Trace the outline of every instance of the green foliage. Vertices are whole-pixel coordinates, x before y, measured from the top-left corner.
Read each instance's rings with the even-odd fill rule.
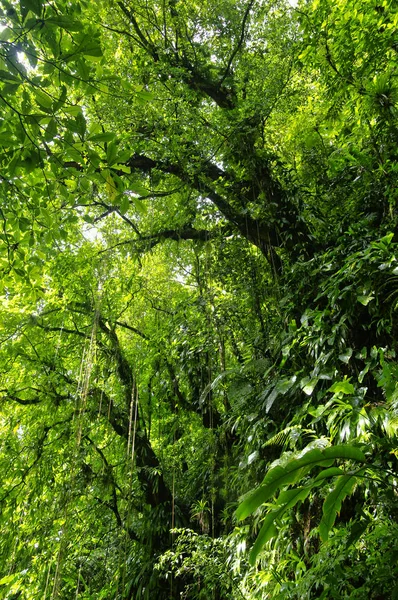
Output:
[[[397,17],[393,1],[316,0],[293,3],[284,0],[236,1],[81,1],[0,0],[0,458],[0,596],[6,598],[157,598],[259,599],[396,597],[396,558],[398,422],[397,312]],[[244,527],[234,527],[236,518],[248,518]]]
[[[304,486],[281,492],[275,504],[266,517],[250,555],[250,560],[254,564],[257,557],[266,542],[276,535],[275,521],[280,520],[287,510],[294,507],[298,502],[303,502],[308,496],[314,487],[319,486],[326,478],[338,476],[334,489],[326,498],[323,508],[323,518],[320,524],[321,537],[326,540],[334,522],[337,514],[340,510],[342,501],[352,489],[363,470],[345,475],[341,469],[331,468],[335,459],[349,459],[364,462],[366,458],[359,449],[349,445],[309,450],[301,457],[291,457],[289,461],[282,466],[276,465],[268,471],[260,487],[243,500],[236,512],[236,516],[238,520],[244,519],[273,497],[278,489],[296,483],[315,467],[321,466],[326,468]]]
[[[231,557],[231,548],[226,540],[200,535],[189,529],[172,530],[175,537],[173,548],[162,555],[156,567],[163,578],[170,580],[170,586],[172,590],[173,584],[181,589],[181,598],[202,600],[213,596],[215,589],[221,598],[230,599],[240,597],[236,589],[240,579],[239,574],[226,567]]]

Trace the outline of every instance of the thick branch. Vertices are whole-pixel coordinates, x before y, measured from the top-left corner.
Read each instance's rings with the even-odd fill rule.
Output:
[[[147,340],[151,339],[148,336],[136,328],[124,322],[116,321],[115,320],[115,325],[127,329],[143,338],[143,339]]]
[[[89,334],[80,331],[76,329],[70,329],[63,327],[45,325],[39,321],[39,318],[35,316],[31,316],[31,322],[42,329],[46,331],[59,332],[76,335],[86,338]]]
[[[302,230],[297,225],[294,229],[289,228],[290,235],[286,238],[280,234],[279,228],[284,224],[276,219],[270,224],[261,219],[256,219],[252,217],[245,211],[236,208],[219,193],[215,188],[224,184],[230,184],[228,192],[234,195],[237,204],[242,204],[248,199],[242,190],[242,186],[233,179],[231,175],[210,162],[202,163],[195,174],[187,173],[181,165],[153,159],[144,155],[134,154],[125,164],[130,167],[132,171],[136,170],[148,173],[155,169],[167,174],[173,175],[196,190],[202,196],[212,201],[228,222],[235,226],[241,235],[251,243],[258,247],[276,271],[281,272],[281,262],[273,248],[285,247],[294,248],[297,243],[305,241],[307,232]],[[209,239],[205,234],[191,228],[186,230],[186,238],[182,237],[182,232],[176,233],[172,230],[157,234],[163,238],[178,239]],[[277,187],[272,179],[264,180],[264,185],[268,190],[269,201],[274,204],[278,204],[275,191]],[[64,165],[82,171],[83,167],[79,163],[69,162]],[[122,171],[115,170],[116,174],[122,177],[127,175]],[[292,213],[295,209],[286,202]],[[155,240],[152,236],[154,246],[159,240]],[[141,240],[149,239],[142,236]],[[131,242],[121,242],[122,245]]]
[[[265,256],[269,259],[270,246],[279,247],[284,245],[276,225],[269,226],[264,221],[253,218],[245,212],[239,210],[232,206],[214,187],[223,183],[228,183],[233,181],[230,175],[215,165],[208,162],[201,165],[200,170],[195,174],[187,174],[180,165],[156,161],[144,155],[134,155],[126,164],[133,170],[138,170],[149,172],[154,169],[174,175],[197,190],[201,195],[210,199],[227,220],[237,228],[242,236],[261,249]],[[271,180],[268,187],[272,187]]]
[[[178,242],[182,240],[189,240],[206,242],[220,235],[220,229],[208,230],[197,229],[189,226],[181,229],[164,230],[148,235],[142,236],[137,240],[133,240],[134,243],[143,243],[146,250],[149,250],[165,239],[170,239]],[[130,240],[122,243],[123,245],[131,243],[133,242]]]
[[[6,400],[11,400],[17,402],[18,404],[25,405],[35,405],[41,403],[41,399],[37,397],[36,397],[29,399],[23,399],[13,394],[8,393],[2,398]],[[7,390],[3,390],[1,391],[5,391]]]

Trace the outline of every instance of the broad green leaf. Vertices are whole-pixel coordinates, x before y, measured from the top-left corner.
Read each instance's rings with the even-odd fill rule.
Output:
[[[9,83],[5,84],[1,90],[2,97],[3,96],[14,95],[18,90],[21,84],[21,82],[18,83]]]
[[[136,98],[139,103],[143,105],[150,101],[154,99],[154,94],[148,91],[144,90],[136,92]]]
[[[389,246],[391,243],[394,237],[394,233],[388,233],[388,234],[381,238],[380,237],[379,243],[384,245]]]
[[[82,111],[81,107],[77,105],[69,106],[70,105],[63,107],[63,111],[68,114],[75,117],[81,113]]]
[[[142,185],[138,182],[129,182],[129,190],[134,193],[139,195],[140,196],[144,196],[148,195],[148,190]]]
[[[343,353],[338,356],[339,360],[340,360],[346,364],[348,364],[353,353],[353,349],[351,348],[347,348]]]
[[[356,474],[347,474],[339,477],[333,490],[326,498],[323,507],[323,515],[319,527],[320,535],[322,540],[327,541],[329,533],[334,524],[337,515],[341,508],[342,502],[347,495],[351,493],[356,483],[357,479]]]
[[[327,478],[344,474],[344,472],[338,467],[331,467],[327,469],[325,469],[318,474],[315,479],[314,482],[322,481],[323,479]]]
[[[9,27],[6,27],[0,31],[0,41],[4,41],[5,42],[13,38],[15,34],[14,33],[13,29]]]
[[[319,377],[315,377],[308,380],[303,381],[302,380],[301,385],[303,385],[302,389],[303,391],[306,395],[311,396],[319,380]]]
[[[109,142],[114,140],[116,136],[115,137],[115,133],[111,132],[102,132],[104,133],[100,133],[88,136],[88,140],[95,142]]]
[[[41,107],[45,109],[50,109],[52,106],[53,99],[46,93],[39,89],[34,89],[34,93],[36,100]]]
[[[131,172],[131,168],[128,166],[121,164],[114,164],[113,167],[113,169],[117,171],[121,171],[123,173],[130,174]]]
[[[82,22],[76,20],[66,16],[60,15],[61,16],[47,18],[44,23],[48,24],[53,25],[66,30],[73,32],[81,31],[83,28]]]
[[[5,81],[14,82],[20,82],[20,78],[15,75],[8,72],[9,71],[1,70],[0,68],[0,80],[1,82]]]
[[[245,498],[240,505],[235,513],[238,520],[242,520],[252,513],[262,504],[268,501],[280,487],[296,483],[299,479],[315,466],[330,467],[335,459],[350,459],[365,462],[365,457],[361,450],[353,446],[347,445],[338,445],[320,449],[315,449],[308,452],[301,458],[292,458],[284,467],[278,466],[271,469],[265,477],[262,484]]]
[[[249,558],[250,563],[254,565],[258,555],[267,541],[276,536],[277,532],[275,521],[281,518],[289,509],[294,507],[298,502],[306,499],[311,490],[311,486],[296,488],[282,493],[278,499],[275,507],[266,516],[255,543],[250,553]]]
[[[134,205],[136,209],[139,214],[144,215],[147,213],[147,207],[143,201],[136,197],[132,197],[131,200]]]
[[[353,523],[351,529],[349,539],[348,537],[346,548],[347,548],[356,542],[361,536],[367,528],[371,522],[371,518],[366,516],[361,518],[364,520],[357,521]]]
[[[45,139],[46,141],[50,141],[56,136],[57,130],[57,125],[55,119],[51,119],[48,125],[47,126],[45,133]]]
[[[112,166],[116,161],[117,153],[117,147],[115,143],[116,142],[109,142],[107,146],[107,158],[108,166]]]
[[[93,41],[86,42],[80,49],[81,52],[84,56],[97,58],[101,58],[103,55],[102,49],[100,43],[95,40],[91,40]]]
[[[357,296],[357,299],[362,305],[367,306],[374,298],[373,294],[367,296],[361,295]]]
[[[76,116],[75,118],[77,133],[78,133],[82,136],[84,136],[86,129],[86,120],[83,114],[83,112],[79,112]]]
[[[0,145],[6,147],[10,146],[15,144],[15,138],[13,132],[9,130],[2,130],[4,131],[0,131]]]
[[[328,391],[338,394],[341,393],[345,395],[350,395],[354,393],[355,392],[355,388],[354,387],[348,380],[344,380],[344,381],[334,383],[329,389]]]
[[[67,89],[65,85],[61,85],[61,93],[57,101],[56,99],[53,104],[53,108],[54,112],[55,112],[61,108],[64,104],[66,100],[67,96]]]
[[[130,203],[128,198],[126,194],[122,194],[120,202],[120,210],[121,214],[125,214],[128,210],[130,206]]]

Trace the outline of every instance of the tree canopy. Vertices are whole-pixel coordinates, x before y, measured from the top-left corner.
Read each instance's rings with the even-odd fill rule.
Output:
[[[202,0],[0,1],[0,468],[0,596],[9,599],[228,599],[397,598],[398,515],[397,496],[398,419],[397,312],[398,303],[397,196],[398,13],[392,0],[298,0]]]

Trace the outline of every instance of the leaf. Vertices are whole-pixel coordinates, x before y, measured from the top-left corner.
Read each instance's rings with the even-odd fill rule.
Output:
[[[89,136],[87,139],[94,142],[109,142],[114,140],[116,136],[115,137],[115,133],[111,132],[102,132],[104,133],[100,133]]]
[[[352,348],[348,348],[343,352],[345,353],[340,354],[338,358],[343,362],[347,365],[353,353],[353,349]]]
[[[121,164],[114,164],[113,167],[115,170],[120,171],[124,173],[129,174],[131,173],[131,167]]]
[[[5,585],[10,584],[10,583],[15,581],[18,577],[18,574],[14,574],[16,573],[9,575],[5,576],[1,579],[0,580],[0,585]]]
[[[1,82],[6,81],[16,82],[20,83],[20,78],[15,75],[8,72],[9,71],[1,70],[0,68],[0,80]]]
[[[320,534],[322,541],[327,541],[329,533],[335,522],[336,517],[341,508],[342,502],[347,495],[351,493],[356,483],[357,479],[356,474],[349,474],[340,476],[333,491],[326,497],[323,507],[323,516],[319,525]]]
[[[362,383],[364,378],[368,372],[370,368],[371,364],[370,362],[367,362],[365,365],[364,369],[359,373],[358,378],[359,383]]]
[[[236,374],[236,369],[228,369],[223,371],[211,382],[206,385],[199,398],[199,405],[202,406],[208,395],[210,391],[214,390],[223,379],[232,374]],[[138,199],[133,198],[134,203]]]
[[[261,529],[258,535],[254,545],[249,555],[249,560],[252,565],[254,565],[258,555],[267,541],[268,541],[277,535],[277,530],[275,526],[275,521],[283,516],[289,509],[294,507],[298,502],[306,499],[311,490],[311,486],[306,486],[283,492],[280,496],[276,504],[279,508],[268,513],[264,521]]]
[[[120,213],[124,215],[129,209],[130,205],[130,203],[128,197],[127,198],[126,194],[122,194],[120,202]]]
[[[34,92],[35,98],[37,102],[43,109],[48,110],[46,109],[51,109],[52,105],[52,98],[47,94],[41,90],[39,89],[34,89]]]
[[[109,197],[112,202],[114,202],[117,196],[117,191],[118,193],[117,187],[113,178],[109,171],[105,178],[106,182],[106,190]]]
[[[393,239],[394,235],[394,233],[388,233],[387,235],[381,238],[380,237],[379,243],[383,245],[388,246],[390,245]]]
[[[336,394],[341,393],[345,395],[349,395],[354,394],[355,390],[354,386],[347,380],[343,380],[345,381],[335,383],[330,387],[328,391]]]
[[[149,92],[150,91],[142,90],[144,91],[140,91],[136,92],[136,98],[139,104],[143,105],[152,100],[154,97],[153,93]]]
[[[16,84],[9,83],[4,86],[1,91],[2,95],[4,96],[14,94],[18,91],[20,84],[21,86],[21,81],[20,83],[14,83]]]
[[[51,17],[46,19],[45,22],[47,24],[54,25],[60,28],[73,32],[81,31],[83,29],[83,25],[80,21],[64,16],[58,16],[56,17]]]
[[[266,399],[266,412],[268,413],[271,409],[276,399],[279,395],[285,395],[292,387],[297,380],[297,376],[295,375],[290,378],[286,378],[279,380],[271,392]]]
[[[303,391],[306,395],[311,396],[314,390],[317,383],[318,383],[319,379],[320,378],[317,377],[313,378],[309,379],[311,380],[301,382],[302,384],[305,383],[305,384],[302,388]]]
[[[323,466],[330,467],[335,459],[350,459],[365,462],[365,457],[361,450],[351,445],[338,445],[320,449],[317,448],[309,451],[300,458],[293,458],[284,466],[277,466],[273,468],[268,472],[260,486],[253,491],[249,493],[239,506],[235,513],[237,520],[242,520],[251,514],[262,504],[268,501],[280,487],[296,483],[299,479],[315,466]]]
[[[56,99],[53,104],[53,108],[54,112],[55,112],[61,108],[64,104],[66,100],[67,96],[67,89],[65,85],[61,85],[61,93],[57,101]]]
[[[367,306],[374,298],[373,294],[372,294],[368,296],[361,295],[357,296],[357,299],[362,305]]]
[[[39,17],[41,16],[42,8],[42,4],[41,0],[20,0],[20,9],[22,18],[24,21],[29,11],[31,11]]]
[[[53,140],[56,135],[57,131],[57,125],[55,119],[51,119],[47,127],[45,132],[45,136],[44,136],[46,141],[50,141]]]
[[[147,207],[144,202],[142,202],[139,198],[135,197],[132,197],[131,200],[134,205],[136,209],[139,214],[144,215],[147,213]]]
[[[363,520],[354,522],[351,528],[350,535],[347,541],[346,549],[358,541],[358,540],[365,531],[370,523],[371,523],[371,519],[366,516]]]
[[[298,435],[298,432],[302,430],[300,427],[288,426],[267,440],[263,445],[263,447],[267,447],[271,446],[282,447],[288,442],[293,434]]]
[[[5,42],[13,38],[14,37],[14,33],[13,29],[9,27],[6,27],[0,31],[0,41],[5,41]]]
[[[255,451],[249,454],[247,461],[247,465],[249,465],[251,464],[258,459],[259,455],[258,451],[256,449]]]
[[[117,147],[115,143],[116,142],[110,142],[107,147],[107,158],[108,166],[112,166],[116,161],[117,153]]]
[[[79,114],[80,114],[82,110],[80,106],[78,105],[71,105],[73,106],[68,106],[64,107],[63,111],[68,114],[75,117]]]
[[[326,478],[337,476],[343,474],[343,471],[338,467],[331,467],[327,469],[325,469],[318,474],[315,479],[314,482],[322,481]]]
[[[94,40],[93,40],[84,44],[84,46],[80,48],[81,53],[85,56],[89,57],[100,58],[104,55],[103,54],[101,46],[98,41]]]
[[[75,120],[77,133],[78,133],[82,136],[84,136],[86,129],[86,121],[82,111],[81,111],[76,115]]]

